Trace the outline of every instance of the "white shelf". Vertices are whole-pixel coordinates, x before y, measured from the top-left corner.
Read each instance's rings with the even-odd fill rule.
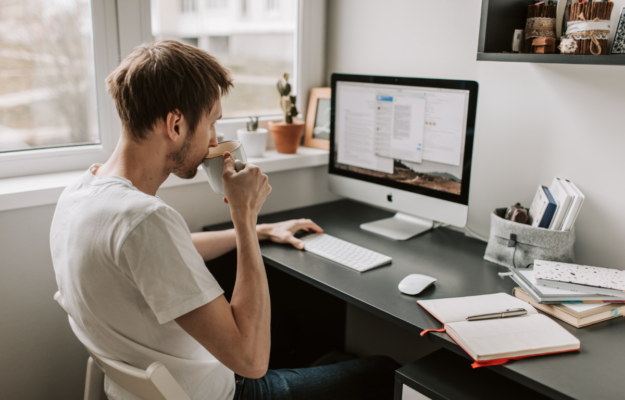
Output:
[[[0,211],[24,208],[51,204],[55,204],[66,186],[78,178],[85,170],[3,179],[0,179]],[[268,150],[262,158],[251,158],[247,161],[259,166],[264,173],[270,173],[303,168],[327,165],[329,151],[304,147],[299,147],[297,154],[280,154],[273,150]],[[194,184],[208,184],[204,172],[200,170],[194,179],[184,180],[172,175],[164,182],[161,188],[166,188]]]

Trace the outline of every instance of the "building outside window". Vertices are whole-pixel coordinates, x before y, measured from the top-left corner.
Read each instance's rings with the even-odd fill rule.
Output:
[[[100,143],[96,94],[93,35],[90,0],[0,0],[0,153],[43,148],[72,146]]]
[[[218,9],[227,8],[228,2],[228,0],[206,0],[206,4],[208,9],[213,10]]]
[[[151,0],[152,10],[152,29],[155,40],[173,39],[197,46],[216,56],[222,64],[231,70],[234,80],[235,89],[223,101],[224,118],[275,115],[281,114],[276,83],[285,71],[293,75],[295,52],[296,16],[297,0],[207,0],[199,2],[198,10],[191,13],[182,13],[179,2],[184,0]]]
[[[197,0],[180,0],[180,11],[183,13],[191,13],[196,12],[198,8],[197,5]]]
[[[279,10],[279,0],[266,0],[267,6],[267,11],[273,12]]]

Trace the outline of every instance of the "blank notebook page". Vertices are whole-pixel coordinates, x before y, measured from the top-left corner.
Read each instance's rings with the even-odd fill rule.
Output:
[[[580,347],[580,341],[548,317],[538,314],[519,317],[478,321],[465,321],[452,323],[447,326],[447,332],[455,339],[467,346],[466,350],[477,360],[484,360],[515,357],[533,354],[541,354],[576,349]]]
[[[527,310],[529,314],[537,314],[536,309],[527,303],[510,295],[503,293],[496,293],[496,294],[432,300],[424,300],[417,302],[440,321],[445,324],[452,322],[463,321],[469,316],[501,312],[508,309],[523,308]]]

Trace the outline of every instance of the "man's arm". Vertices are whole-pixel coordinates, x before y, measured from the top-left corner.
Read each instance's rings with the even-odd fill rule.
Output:
[[[311,230],[320,233],[324,232],[321,228],[309,219],[300,219],[271,224],[263,224],[255,226],[259,241],[269,239],[277,243],[289,243],[299,249],[303,249],[303,242],[293,236],[299,230]],[[234,229],[214,232],[204,232],[192,233],[191,236],[194,246],[205,261],[209,261],[229,252],[236,248],[236,235]]]
[[[257,215],[271,188],[268,184],[268,179],[256,166],[248,165],[240,173],[234,170],[234,158],[229,154],[224,154],[224,186],[232,217],[237,246],[237,277],[230,305],[223,296],[176,319],[177,323],[229,369],[242,376],[250,378],[259,378],[265,375],[268,366],[270,345],[270,303],[268,286],[256,230]]]
[[[209,232],[202,232],[192,233],[191,236],[192,241],[196,249],[205,261],[209,261],[229,252],[236,248],[236,237],[234,228],[229,230]]]

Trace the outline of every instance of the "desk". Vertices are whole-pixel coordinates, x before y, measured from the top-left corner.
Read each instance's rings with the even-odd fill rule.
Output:
[[[324,228],[326,233],[393,257],[392,264],[362,273],[356,272],[314,255],[290,247],[269,242],[262,242],[261,250],[265,263],[339,298],[396,324],[414,333],[419,333],[425,329],[440,328],[440,323],[415,303],[417,299],[431,299],[477,295],[500,292],[511,293],[514,285],[510,278],[501,279],[497,274],[507,269],[483,260],[485,244],[448,229],[437,229],[403,242],[397,242],[359,229],[361,223],[389,217],[392,213],[347,200],[334,202],[277,213],[260,217],[258,223],[267,223],[299,218],[310,218]],[[625,369],[625,318],[618,318],[580,329],[560,323],[581,341],[582,351],[557,355],[536,357],[489,368],[525,386],[556,399],[621,399],[625,397],[622,386]],[[410,296],[399,293],[397,284],[409,273],[420,273],[436,277],[438,282],[417,296]],[[439,345],[464,356],[469,357],[444,333],[427,333],[428,337]],[[227,229],[232,224],[221,224],[213,229]]]

